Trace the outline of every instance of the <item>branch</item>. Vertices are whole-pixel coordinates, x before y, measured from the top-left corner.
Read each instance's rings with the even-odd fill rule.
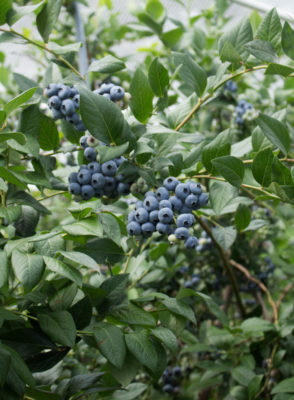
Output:
[[[270,321],[271,321],[271,316],[269,314],[268,310],[261,294],[258,290],[254,295],[257,301],[260,305],[262,309],[263,315],[265,320]]]
[[[288,283],[285,287],[283,291],[278,299],[276,303],[276,308],[278,309],[286,295],[292,288],[294,284],[292,283]]]
[[[278,323],[278,313],[276,305],[272,298],[270,293],[269,291],[264,284],[257,279],[253,277],[247,269],[242,265],[231,259],[229,260],[230,264],[232,265],[243,273],[250,281],[255,282],[266,295],[269,303],[271,306],[273,310],[274,322],[277,326]]]
[[[59,191],[61,192],[56,192],[48,195],[41,198],[37,199],[37,201],[41,201],[46,200],[50,198],[55,196],[60,195],[67,193],[69,192],[67,191]]]

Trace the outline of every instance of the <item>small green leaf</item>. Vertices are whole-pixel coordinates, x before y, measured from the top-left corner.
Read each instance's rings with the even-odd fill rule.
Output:
[[[257,182],[261,184],[261,186],[266,187],[270,185],[271,181],[272,166],[274,158],[274,157],[273,153],[271,149],[268,148],[259,152],[258,152],[253,161],[252,167],[252,171],[253,175]]]
[[[254,56],[258,59],[269,63],[273,62],[277,59],[277,55],[273,46],[270,42],[268,42],[258,39],[252,41],[245,44],[245,48]]]
[[[269,116],[265,114],[260,113],[258,119],[257,117],[257,122],[259,126],[267,138],[276,146],[286,155],[289,150],[290,144],[290,138],[289,133],[285,125],[276,119]]]
[[[267,68],[265,72],[266,75],[280,75],[284,77],[288,77],[290,74],[294,73],[294,68],[288,66],[275,63],[270,63]]]
[[[130,104],[131,109],[133,113],[137,120],[144,124],[146,123],[150,116],[153,110],[153,106],[152,102],[154,96],[150,86],[147,78],[143,72],[139,67],[135,72],[135,73],[131,82],[130,89],[130,93],[132,97]]]
[[[236,231],[233,227],[229,226],[230,227],[220,227],[214,228],[212,232],[215,239],[226,252],[232,245],[236,239],[237,235]]]
[[[248,390],[249,400],[253,400],[255,395],[257,394],[260,388],[261,383],[263,378],[263,375],[257,375],[253,377],[248,384]]]
[[[1,264],[0,273],[0,288],[2,288],[7,282],[9,271],[9,267],[7,255],[6,255],[5,251],[1,250],[0,253],[0,266]]]
[[[218,182],[216,181],[211,184],[209,191],[210,202],[212,206],[213,209],[218,216],[227,204],[228,205],[232,199],[236,197],[238,193],[238,191],[235,187],[230,184],[226,182]]]
[[[0,143],[11,140],[12,139],[23,145],[26,143],[26,137],[22,133],[16,132],[0,132]],[[9,145],[9,142],[8,143]]]
[[[233,64],[239,64],[242,59],[242,58],[230,41],[226,41],[223,46],[220,54],[220,58],[223,63],[227,61]]]
[[[177,339],[173,332],[170,329],[162,327],[158,327],[154,329],[151,329],[150,334],[154,336],[167,347],[167,348],[173,352],[176,352],[178,348],[178,344]]]
[[[161,97],[163,97],[165,92],[166,87],[169,85],[169,78],[168,71],[160,62],[158,58],[155,58],[151,64],[149,68],[148,75],[149,83],[152,89],[156,96]]]
[[[5,111],[7,115],[9,114],[20,106],[24,103],[28,101],[34,94],[37,88],[31,88],[26,91],[20,94],[16,97],[7,103],[4,107],[4,111]]]
[[[234,186],[239,187],[242,183],[242,181],[244,177],[245,170],[244,165],[241,160],[235,157],[231,156],[224,156],[214,159],[212,162],[213,164],[222,176],[230,183]]]
[[[195,324],[196,320],[195,315],[191,307],[185,303],[183,301],[172,298],[168,298],[168,299],[161,300],[161,302],[167,309],[176,314],[180,315]]]
[[[42,10],[38,15],[36,21],[38,30],[42,37],[44,41],[44,42],[48,42],[50,34],[52,30],[55,26],[59,16],[61,9],[62,4],[62,0],[48,0],[45,6]]]
[[[251,215],[249,207],[247,205],[240,203],[237,209],[235,216],[235,221],[236,227],[240,230],[246,229],[251,220]]]
[[[47,1],[48,0],[44,0],[34,5],[21,6],[21,7],[14,6],[14,8],[9,14],[8,22],[11,27],[14,24],[24,16],[34,13],[35,15],[39,15],[37,14],[40,13]]]
[[[79,286],[83,285],[82,284],[82,276],[80,272],[76,269],[73,267],[68,265],[60,260],[45,256],[43,258],[45,262],[46,266],[49,270],[58,274],[65,277],[74,282]]]
[[[230,130],[225,130],[219,134],[208,144],[203,148],[202,153],[202,162],[208,172],[212,172],[213,170],[212,160],[219,157],[229,155],[231,150],[231,145]]]
[[[7,21],[7,17],[8,11],[12,9],[12,0],[2,0],[0,10],[0,25],[4,25]]]
[[[40,327],[44,333],[46,333],[53,341],[69,347],[73,347],[75,343],[76,335],[76,327],[73,318],[69,312],[64,310],[60,311],[57,311],[46,314],[45,313],[37,315]]]
[[[245,386],[247,387],[249,383],[255,375],[254,372],[247,368],[242,366],[238,366],[232,370],[232,376],[240,385]]]
[[[282,34],[282,47],[284,51],[287,56],[294,60],[294,31],[291,27],[289,23],[286,21],[283,27]]]
[[[27,254],[17,250],[14,250],[12,254],[12,265],[15,275],[24,286],[27,290],[31,290],[33,288],[38,284],[42,277],[44,270],[44,264],[42,256],[34,254]]]
[[[119,157],[127,152],[127,151],[129,147],[129,142],[126,142],[121,145],[117,146],[99,146],[96,148],[98,152],[99,156],[99,159],[100,163],[104,163],[115,158]]]
[[[271,392],[272,394],[283,393],[294,393],[294,377],[292,377],[283,380],[276,385]]]
[[[281,35],[282,27],[279,16],[275,8],[273,8],[267,13],[260,24],[256,34],[256,38],[264,41],[269,42],[273,45],[276,50],[279,50],[281,41]]]
[[[100,274],[100,269],[97,264],[95,260],[94,260],[86,254],[75,251],[58,251],[58,254],[61,254],[64,258],[66,260],[72,261],[77,264],[84,266],[92,270],[94,270]]]
[[[181,27],[177,27],[177,28],[172,29],[163,33],[160,37],[165,46],[166,46],[170,48],[174,48],[181,38],[183,34],[183,30]]]
[[[83,235],[88,236],[96,236],[101,237],[103,234],[103,229],[101,223],[100,223],[97,215],[95,215],[77,222],[63,226],[63,230],[69,234],[75,236]]]
[[[112,74],[121,70],[125,68],[126,67],[123,61],[111,55],[108,55],[98,60],[94,60],[89,67],[88,72],[96,72],[108,74]]]
[[[11,356],[9,352],[0,344],[0,357],[1,361],[0,368],[0,387],[4,387],[3,386],[6,380],[8,372],[10,368],[11,360]]]
[[[8,346],[2,345],[1,344],[2,349],[3,349],[10,354],[11,360],[11,366],[22,381],[33,387],[35,386],[35,382],[31,372],[23,360],[15,350]]]
[[[121,236],[120,226],[119,224],[114,216],[113,216],[109,213],[101,213],[103,212],[99,213],[98,218],[100,222],[102,225],[104,234],[111,239],[120,246]]]
[[[112,240],[107,238],[99,239],[88,240],[87,244],[82,248],[78,250],[84,252],[97,261],[98,264],[102,264],[109,263],[113,264],[121,260],[124,255],[123,249],[119,246]]]

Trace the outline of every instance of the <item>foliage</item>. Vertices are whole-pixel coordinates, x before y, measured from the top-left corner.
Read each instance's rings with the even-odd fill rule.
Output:
[[[289,23],[281,21],[274,8],[262,17],[256,12],[237,23],[226,18],[227,1],[216,0],[213,7],[191,16],[187,2],[178,0],[177,4],[186,19],[184,23],[166,11],[159,0],[138,1],[132,10],[132,21],[126,26],[112,8],[112,0],[100,0],[98,13],[88,13],[86,29],[90,89],[79,69],[77,56],[81,46],[73,36],[73,1],[54,1],[1,0],[0,9],[0,42],[9,48],[10,43],[18,43],[38,65],[34,80],[12,70],[6,62],[5,53],[0,53],[0,79],[2,86],[0,102],[0,246],[0,400],[133,399],[264,399],[285,400],[293,398],[294,387],[293,342],[293,223],[294,175],[293,171],[294,31]],[[132,194],[114,199],[104,198],[75,202],[68,190],[68,176],[85,163],[80,139],[83,134],[66,121],[54,121],[42,91],[51,83],[77,86],[81,96],[80,116],[89,133],[108,145],[98,147],[99,156],[105,161],[125,155],[117,172],[137,177],[131,188]],[[127,236],[127,217],[137,200],[143,200],[145,192],[158,189],[169,175],[181,181],[197,181],[209,195],[209,205],[193,211],[196,221],[193,230],[199,242],[196,250],[185,249],[184,243],[155,233],[148,239]],[[129,107],[123,110],[104,97],[90,92],[109,81],[121,86],[132,95]],[[134,56],[117,57],[118,45],[136,46],[141,38],[148,39]],[[17,31],[15,23],[29,17],[33,25]]]

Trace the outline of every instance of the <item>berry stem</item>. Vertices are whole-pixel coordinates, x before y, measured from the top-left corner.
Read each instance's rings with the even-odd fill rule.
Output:
[[[60,195],[67,193],[69,192],[67,191],[61,191],[53,193],[52,193],[48,195],[41,198],[37,199],[38,201],[42,201],[55,196]]]

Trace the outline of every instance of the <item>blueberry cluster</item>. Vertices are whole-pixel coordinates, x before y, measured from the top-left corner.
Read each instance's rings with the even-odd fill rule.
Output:
[[[181,381],[183,378],[183,374],[182,370],[180,366],[176,366],[171,369],[167,367],[164,371],[162,376],[163,386],[162,390],[166,393],[171,394],[177,395],[180,391],[180,385]]]
[[[125,98],[125,93],[124,89],[120,86],[116,85],[112,83],[103,83],[98,89],[94,90],[94,93],[97,94],[101,95],[105,97],[114,102],[118,102],[124,100]]]
[[[187,279],[184,283],[184,287],[187,288],[191,289],[195,289],[199,283],[200,282],[200,278],[198,274],[197,273],[193,273],[191,277],[191,279]]]
[[[174,177],[169,177],[164,180],[163,185],[156,190],[156,192],[150,191],[145,194],[144,201],[136,201],[135,211],[131,211],[128,217],[128,223],[127,228],[129,235],[137,236],[142,235],[145,237],[151,236],[156,231],[164,235],[173,235],[168,239],[172,241],[177,239],[185,241],[185,248],[192,249],[197,246],[198,242],[197,238],[190,235],[189,229],[195,222],[195,218],[192,212],[206,205],[208,201],[208,197],[207,193],[203,193],[201,185],[192,181],[185,183],[181,183]]]
[[[60,119],[64,119],[75,127],[79,131],[85,131],[86,128],[77,112],[79,108],[79,101],[80,103],[79,94],[77,88],[68,86],[63,84],[59,84],[51,83],[44,91],[44,95],[49,98],[48,101],[48,105],[52,112],[52,116],[55,120]]]
[[[244,125],[245,119],[248,115],[248,111],[253,110],[254,110],[254,106],[250,103],[249,103],[245,100],[240,100],[235,108],[236,120],[237,125],[241,126]]]
[[[130,184],[125,181],[125,176],[121,174],[117,174],[118,167],[126,160],[123,156],[100,164],[97,160],[98,154],[94,146],[98,145],[99,141],[92,136],[84,136],[80,139],[80,143],[84,150],[84,157],[89,163],[89,164],[81,166],[78,172],[72,172],[69,177],[69,192],[74,195],[79,196],[84,200],[89,200],[94,197],[99,198],[103,196],[110,198],[115,198],[121,195],[128,195],[130,192]]]
[[[227,81],[225,85],[225,89],[233,93],[236,93],[237,91],[237,85],[234,81],[230,80],[228,81]]]

